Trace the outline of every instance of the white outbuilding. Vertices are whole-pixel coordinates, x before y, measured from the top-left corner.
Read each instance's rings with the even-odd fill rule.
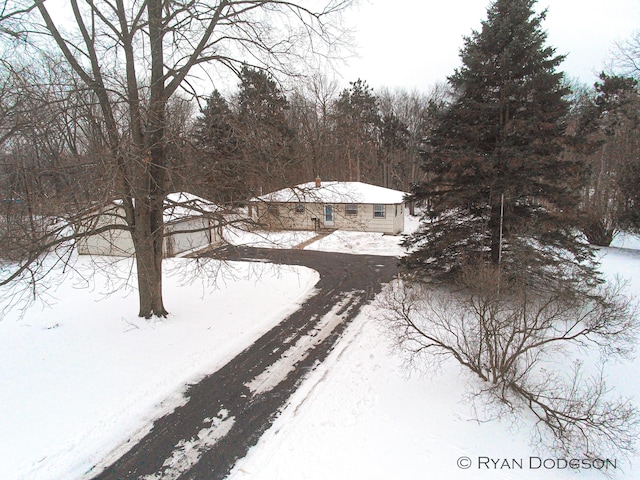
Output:
[[[212,216],[221,211],[220,207],[198,196],[185,192],[176,192],[168,195],[164,202],[164,238],[163,251],[165,257],[171,257],[192,250],[206,247],[221,241],[218,223]],[[79,240],[77,246],[79,254],[123,256],[133,256],[135,252],[130,232],[125,229],[115,228],[83,237]],[[90,227],[84,226],[79,228],[89,228],[94,231],[110,225],[126,225],[124,211],[121,200],[115,200],[96,210],[95,218]]]

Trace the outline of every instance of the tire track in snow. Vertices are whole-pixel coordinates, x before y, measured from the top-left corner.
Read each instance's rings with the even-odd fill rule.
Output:
[[[197,436],[189,440],[181,440],[176,446],[170,457],[163,464],[161,472],[150,475],[146,475],[140,480],[175,480],[179,479],[181,475],[197,464],[201,457],[203,452],[210,448],[220,439],[229,433],[235,421],[235,417],[228,417],[228,411],[223,409],[215,419],[205,419],[205,422],[211,422],[211,426],[203,429],[198,432]]]
[[[254,395],[266,393],[283,381],[295,368],[296,364],[305,359],[310,353],[311,349],[325,341],[338,325],[342,323],[353,305],[349,305],[354,296],[350,293],[344,300],[337,304],[325,315],[319,321],[315,328],[309,333],[300,337],[295,344],[285,351],[278,360],[249,382],[244,384]]]
[[[306,375],[324,360],[360,308],[380,290],[382,283],[390,281],[397,272],[397,258],[292,250],[276,250],[241,248],[208,253],[213,256],[234,260],[241,259],[307,266],[320,272],[320,280],[316,286],[317,292],[297,310],[222,368],[189,388],[186,393],[187,401],[173,412],[157,420],[150,432],[119,459],[94,478],[98,480],[184,480],[188,479],[213,480],[225,478],[237,459],[244,456],[271,424]]]

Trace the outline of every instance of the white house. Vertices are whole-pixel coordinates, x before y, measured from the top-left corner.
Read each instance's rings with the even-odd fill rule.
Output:
[[[217,222],[207,214],[219,212],[219,207],[200,197],[184,192],[168,194],[164,202],[164,257],[170,257],[191,250],[219,242],[221,238],[218,231]],[[81,238],[78,242],[78,254],[125,256],[132,256],[135,252],[131,235],[126,229],[112,229],[104,232],[91,235]],[[90,227],[86,226],[79,227],[94,230],[107,225],[126,225],[124,211],[121,200],[116,200],[96,211],[95,219]]]
[[[317,178],[315,181],[280,190],[252,199],[251,203],[254,219],[275,229],[298,230],[336,229],[377,232],[389,234],[398,234],[404,230],[404,202],[405,192],[390,189],[360,182],[322,182]]]

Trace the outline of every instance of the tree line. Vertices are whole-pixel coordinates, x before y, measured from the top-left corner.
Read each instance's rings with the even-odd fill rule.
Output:
[[[406,191],[423,176],[418,163],[423,134],[432,117],[435,103],[438,99],[438,90],[428,93],[384,90],[378,95],[361,79],[350,83],[349,87],[339,91],[336,82],[319,77],[288,93],[268,71],[245,67],[240,71],[237,91],[226,96],[216,89],[202,101],[202,106],[185,129],[181,185],[218,202],[240,203],[256,195],[310,181],[317,177],[327,180],[360,181]]]
[[[306,182],[316,177],[328,180],[361,181],[405,191],[438,172],[431,153],[435,120],[452,105],[453,93],[446,85],[435,86],[427,93],[385,89],[376,94],[361,78],[339,92],[336,82],[319,77],[288,93],[267,70],[244,66],[240,69],[237,90],[226,97],[216,89],[198,101],[177,95],[167,104],[166,116],[168,191],[188,190],[220,204],[239,204],[258,194]],[[113,172],[105,161],[103,121],[95,99],[61,60],[43,56],[41,63],[5,62],[2,89],[2,173],[0,185],[5,213],[30,209],[46,216],[78,209],[118,194]],[[635,185],[638,178],[638,80],[630,76],[603,73],[592,87],[577,84],[564,90],[568,107],[563,117],[566,142],[556,154],[581,166],[581,176],[570,188],[582,192],[578,204],[585,217],[581,230],[593,245],[608,245],[618,231],[638,229],[638,200]]]
[[[376,95],[364,80],[357,80],[338,93],[337,82],[319,78],[305,88],[287,93],[267,70],[242,66],[236,92],[226,97],[216,89],[198,101],[176,96],[167,104],[166,119],[168,191],[187,190],[219,203],[242,203],[255,195],[309,181],[319,177],[327,180],[360,181],[406,191],[424,175],[418,163],[423,135],[444,95],[441,88],[429,93],[384,90]],[[52,214],[102,201],[110,195],[117,195],[114,176],[102,159],[105,155],[103,119],[97,108],[98,99],[77,85],[79,81],[72,72],[64,71],[65,63],[47,57],[40,66],[30,61],[22,67],[5,64],[2,104],[3,157],[0,187],[4,199],[19,200],[45,214]],[[91,179],[101,178],[97,190]]]

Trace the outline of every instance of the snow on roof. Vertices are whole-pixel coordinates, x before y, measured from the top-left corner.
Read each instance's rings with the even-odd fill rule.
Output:
[[[218,206],[202,198],[187,192],[175,192],[166,196],[164,203],[164,211],[163,216],[165,222],[175,221],[182,218],[203,215],[208,213],[212,213],[220,209]]]
[[[221,209],[220,207],[207,200],[187,192],[176,192],[167,195],[164,201],[163,216],[165,223],[179,220],[185,218],[193,217],[215,212]],[[122,205],[122,200],[118,199],[111,203],[117,206]]]
[[[404,201],[405,192],[360,182],[323,182],[319,188],[313,181],[267,194],[253,199],[255,201],[290,203],[296,202],[305,203],[350,203],[373,204],[398,204]]]

